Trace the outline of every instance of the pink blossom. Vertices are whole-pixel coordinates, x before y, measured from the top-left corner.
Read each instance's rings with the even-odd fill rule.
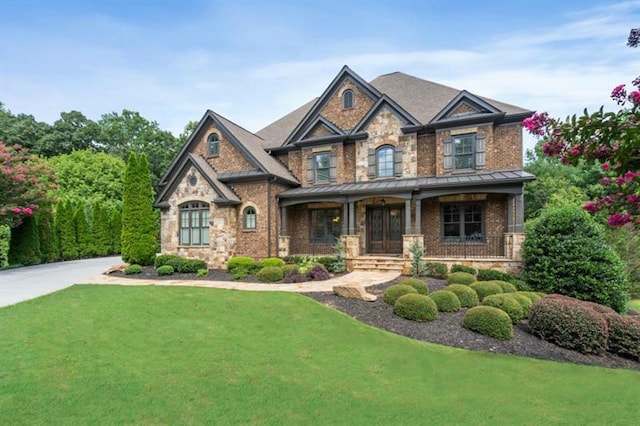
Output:
[[[29,208],[23,208],[22,211],[22,213],[29,215],[32,215],[33,214],[33,210]]]
[[[636,172],[627,171],[624,176],[626,182],[631,182],[636,176],[640,177],[640,171]]]
[[[602,164],[602,170],[605,171],[609,170],[610,166],[611,165],[607,162],[606,162]]]
[[[621,105],[625,103],[625,99],[627,94],[625,88],[625,84],[621,84],[621,85],[616,86],[611,93],[611,98],[616,101],[619,105]]]
[[[629,95],[629,99],[634,103],[636,104],[640,104],[640,91],[632,91]]]
[[[617,227],[622,226],[628,223],[632,220],[632,215],[628,213],[620,214],[622,213],[615,213],[608,218],[608,224],[611,226]]]
[[[37,205],[32,203],[32,204],[29,205],[30,210],[31,209],[35,209],[37,206]]]
[[[625,182],[625,178],[621,176],[620,176],[616,178],[616,184],[621,185],[623,185]]]
[[[547,112],[541,113],[534,113],[532,116],[525,119],[522,122],[523,127],[530,133],[534,135],[542,136],[546,133],[545,128],[550,121]]]
[[[22,212],[21,208],[17,207],[15,207],[11,209],[12,212],[18,214]]]
[[[7,166],[4,166],[2,170],[4,174],[10,174],[14,171],[13,170],[11,167]]]
[[[578,156],[582,154],[584,148],[583,145],[576,145],[571,148],[571,155],[576,156]]]
[[[640,202],[640,195],[630,194],[626,197],[628,203],[635,203]]]
[[[607,186],[609,185],[611,180],[610,179],[610,178],[606,176],[602,178],[601,177],[600,184],[603,186]]]
[[[588,212],[593,213],[597,211],[598,210],[598,206],[596,202],[594,201],[589,201],[583,205],[583,209]]]
[[[14,182],[19,183],[23,182],[26,180],[26,176],[23,174],[18,174],[14,175],[13,178],[12,178]]]

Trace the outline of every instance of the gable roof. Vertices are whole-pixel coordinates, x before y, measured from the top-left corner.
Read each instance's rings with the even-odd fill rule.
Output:
[[[256,132],[256,135],[262,138],[262,145],[264,149],[275,148],[281,146],[283,142],[296,126],[316,103],[319,99],[317,97],[260,130]]]
[[[387,107],[399,117],[405,120],[405,124],[409,124],[416,125],[420,124],[419,121],[410,114],[403,108],[385,94],[383,94],[362,119],[353,129],[351,133],[356,133],[364,130],[369,123],[383,107]]]

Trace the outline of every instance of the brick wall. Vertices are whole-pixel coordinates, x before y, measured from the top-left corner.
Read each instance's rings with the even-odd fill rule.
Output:
[[[320,114],[343,130],[352,130],[366,114],[374,104],[373,100],[359,89],[357,85],[347,79],[343,82],[329,99],[321,111]],[[342,94],[346,89],[351,89],[354,93],[354,107],[349,109],[342,109]]]
[[[523,145],[522,128],[519,124],[512,125],[498,126],[494,128],[494,144],[492,147],[491,158],[487,152],[487,168],[496,169],[521,169],[523,165],[522,161],[523,149]]]
[[[201,136],[194,147],[191,152],[206,158],[216,171],[221,172],[234,172],[248,170],[255,170],[255,167],[251,165],[244,155],[238,150],[232,142],[227,139],[223,133],[212,124],[208,124],[201,132]],[[210,134],[215,132],[219,138],[219,155],[214,157],[209,157],[208,152],[208,138]]]
[[[418,176],[432,176],[436,174],[436,134],[429,134],[427,135],[420,135],[417,140],[417,172]]]

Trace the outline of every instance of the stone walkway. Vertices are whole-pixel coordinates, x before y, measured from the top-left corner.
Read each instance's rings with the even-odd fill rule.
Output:
[[[128,279],[101,274],[92,277],[85,282],[89,284],[144,285],[187,286],[241,290],[250,291],[269,291],[306,292],[330,292],[335,285],[350,286],[360,286],[367,287],[387,282],[400,275],[396,272],[379,272],[357,271],[330,280],[288,284],[278,283],[273,284],[261,283],[250,283],[230,281],[181,280]]]

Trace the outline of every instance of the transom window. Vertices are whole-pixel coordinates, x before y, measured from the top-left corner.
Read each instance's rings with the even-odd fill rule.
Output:
[[[394,176],[394,148],[390,146],[384,146],[377,149],[376,154],[376,177],[390,177]]]
[[[313,244],[329,243],[333,244],[338,237],[339,239],[341,232],[341,213],[339,208],[333,208],[329,209],[316,209],[310,210],[310,242]]]
[[[342,97],[342,108],[345,109],[350,109],[354,107],[354,93],[352,90],[348,89],[343,92]]]
[[[208,141],[208,155],[211,156],[218,156],[219,154],[219,136],[214,133],[209,136]]]
[[[179,206],[180,228],[180,245],[209,245],[209,204],[202,202],[190,202]]]
[[[321,182],[319,183],[329,182],[330,178],[330,152],[323,152],[321,153],[316,153],[314,157],[315,171],[315,182]]]
[[[474,168],[473,158],[474,154],[474,134],[453,137],[453,143],[454,169],[458,170],[465,169],[470,169]]]
[[[243,214],[243,225],[245,229],[256,229],[256,212],[255,208],[250,206],[245,208]]]
[[[484,241],[483,224],[483,205],[478,203],[462,203],[460,204],[446,204],[442,206],[442,236],[445,241],[476,241],[480,242]]]

